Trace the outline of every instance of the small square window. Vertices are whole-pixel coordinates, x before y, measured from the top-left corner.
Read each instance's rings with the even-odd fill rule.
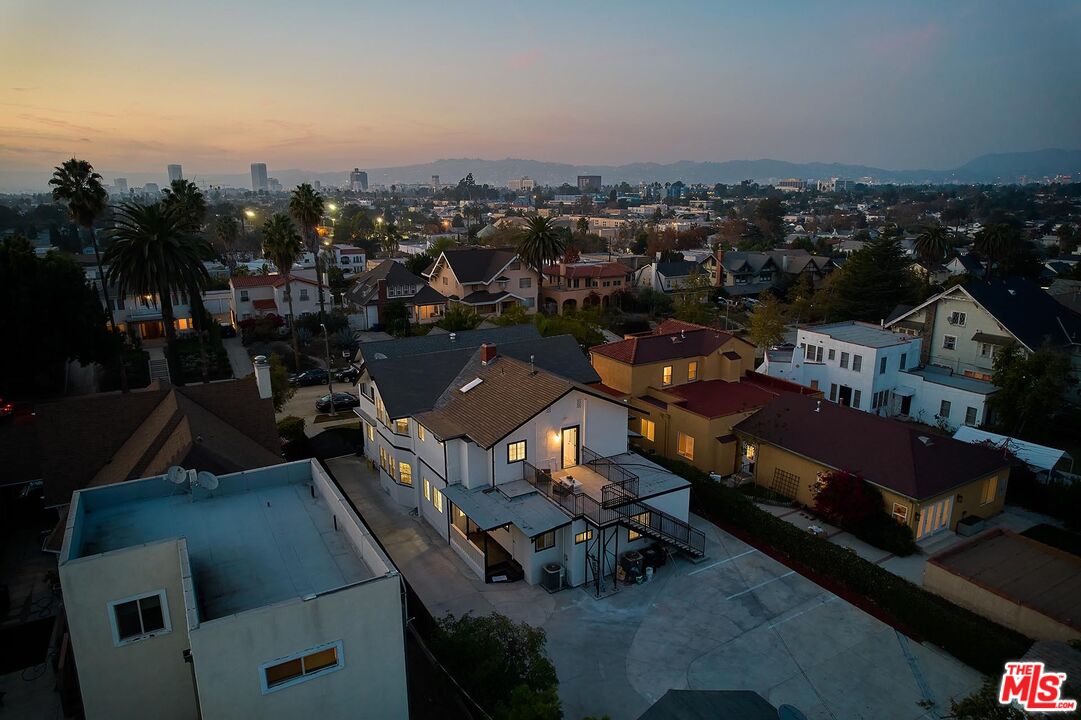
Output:
[[[893,503],[892,516],[896,521],[902,524],[907,524],[909,507],[898,503]]]
[[[433,503],[436,508],[438,512],[443,513],[443,496],[442,492],[438,489],[434,489],[434,498]]]
[[[553,547],[555,535],[554,531],[549,531],[537,537],[535,543],[535,551],[539,552]]]
[[[943,349],[952,350],[956,349],[956,336],[946,335],[943,338]]]
[[[512,463],[524,461],[526,458],[526,440],[516,441],[517,442],[508,443],[507,448],[507,462]]]
[[[860,372],[862,368],[862,356],[858,354],[853,356],[852,361],[852,370],[855,372]]]
[[[409,422],[408,418],[403,418],[395,420],[395,432],[399,434],[408,434],[409,430]]]
[[[410,463],[399,462],[399,482],[404,485],[411,486],[413,485],[412,471]]]
[[[848,370],[849,364],[849,353],[845,352],[841,352],[840,359],[840,367]]]
[[[171,628],[168,616],[168,606],[164,589],[155,592],[127,599],[109,603],[113,621],[114,643],[118,646],[149,638],[156,635],[169,632]]]
[[[261,666],[261,685],[263,694],[277,691],[285,688],[341,669],[344,665],[342,641],[338,641],[306,650],[300,653],[266,663]]]

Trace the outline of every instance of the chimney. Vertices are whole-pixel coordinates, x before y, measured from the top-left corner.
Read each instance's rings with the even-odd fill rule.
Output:
[[[724,287],[724,272],[723,265],[724,251],[719,242],[715,253],[717,262],[714,280],[714,287]]]
[[[481,358],[482,365],[488,365],[496,358],[497,354],[496,345],[489,343],[483,343],[480,348]]]
[[[272,397],[272,389],[271,382],[270,365],[266,356],[262,355],[258,355],[253,359],[254,371],[260,399],[268,399]]]

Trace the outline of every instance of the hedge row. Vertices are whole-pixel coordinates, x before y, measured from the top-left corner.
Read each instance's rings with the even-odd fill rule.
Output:
[[[850,593],[864,598],[905,631],[944,649],[973,668],[990,675],[1000,674],[1005,661],[1020,659],[1032,644],[1031,639],[958,606],[826,540],[815,537],[757,507],[747,496],[712,480],[697,468],[682,462],[651,455],[650,459],[692,482],[692,503],[696,511],[709,519],[750,536],[755,543],[793,561]]]

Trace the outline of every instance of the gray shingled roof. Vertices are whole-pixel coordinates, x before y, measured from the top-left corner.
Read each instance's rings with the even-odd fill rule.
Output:
[[[460,331],[453,333],[442,333],[365,343],[360,344],[355,361],[366,362],[382,358],[404,357],[469,347],[476,348],[485,342],[504,343],[540,338],[540,333],[534,325],[530,324]]]
[[[488,282],[508,264],[515,256],[515,252],[509,249],[497,248],[468,247],[448,249],[444,251],[443,255],[458,281],[463,284],[482,283]]]

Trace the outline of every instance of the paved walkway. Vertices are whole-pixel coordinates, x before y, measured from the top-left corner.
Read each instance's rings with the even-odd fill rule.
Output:
[[[970,539],[953,532],[943,531],[918,544],[919,551],[905,557],[900,557],[869,544],[849,533],[827,523],[804,509],[758,503],[760,508],[806,531],[809,525],[821,527],[830,542],[851,549],[861,557],[917,585],[922,585],[924,568],[929,558],[935,554]],[[996,528],[1001,528],[1020,533],[1037,524],[1046,523],[1059,526],[1061,521],[1015,506],[1006,506],[1004,512],[985,521],[985,531]]]
[[[240,337],[236,337],[223,339],[223,345],[227,352],[234,377],[239,379],[246,377],[254,372],[253,365]]]
[[[651,584],[627,587],[599,601],[581,587],[552,595],[524,583],[486,585],[472,574],[435,530],[387,497],[364,459],[348,456],[327,461],[332,473],[433,615],[498,612],[545,629],[548,651],[557,669],[565,717],[608,716],[614,720],[633,720],[669,689],[752,689],[776,705],[791,703],[815,720],[943,718],[948,714],[949,698],[966,695],[980,686],[981,675],[940,651],[916,643],[771,558],[695,516],[691,522],[707,535],[707,560],[695,565],[679,558],[660,569]],[[929,712],[917,703],[933,701],[937,710]]]

